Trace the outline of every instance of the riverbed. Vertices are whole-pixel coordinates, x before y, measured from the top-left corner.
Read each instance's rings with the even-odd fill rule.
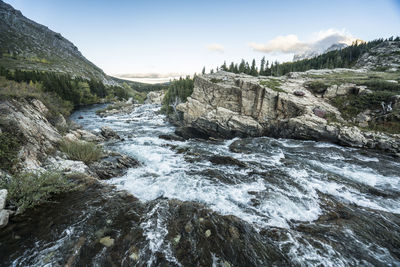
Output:
[[[139,167],[129,169],[127,174],[104,182],[112,188],[101,193],[100,201],[97,194],[80,195],[82,202],[74,200],[74,211],[65,204],[59,204],[68,211],[47,214],[53,222],[54,232],[46,235],[40,231],[30,233],[28,241],[21,239],[14,241],[22,244],[20,251],[2,250],[12,254],[4,266],[49,266],[64,265],[81,239],[87,248],[73,259],[77,266],[100,266],[114,264],[118,266],[197,266],[266,266],[271,264],[285,266],[345,266],[354,265],[377,266],[400,266],[400,163],[398,159],[372,150],[348,148],[329,143],[270,138],[266,137],[225,140],[197,140],[177,141],[161,139],[159,135],[172,135],[175,129],[159,111],[158,105],[141,105],[128,114],[119,114],[101,118],[94,112],[102,106],[87,107],[72,114],[71,118],[88,130],[99,132],[102,126],[109,126],[122,137],[123,141],[107,143],[106,148],[130,155],[141,163]],[[126,245],[112,248],[103,247],[96,241],[101,234],[113,237]],[[73,215],[69,220],[58,218],[68,214]],[[95,234],[104,227],[107,233]]]

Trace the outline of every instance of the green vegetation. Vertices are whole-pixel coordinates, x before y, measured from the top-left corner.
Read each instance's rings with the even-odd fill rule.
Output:
[[[222,82],[222,79],[211,78],[210,81],[213,83],[218,83]]]
[[[15,165],[17,164],[18,160],[18,153],[21,146],[20,142],[17,137],[16,137],[12,134],[8,132],[0,132],[0,163],[1,169],[5,170],[10,172]]]
[[[68,155],[70,159],[82,161],[87,164],[97,161],[102,157],[102,148],[99,146],[93,143],[82,141],[72,141],[64,140],[62,141],[61,141],[59,146],[60,150]]]
[[[350,68],[355,64],[362,54],[369,51],[374,47],[386,41],[393,41],[400,42],[400,37],[394,38],[392,37],[386,40],[382,39],[375,40],[365,43],[356,43],[340,50],[335,50],[318,56],[313,58],[293,62],[279,63],[276,61],[271,63],[264,58],[261,60],[260,67],[256,67],[254,58],[251,65],[247,62],[243,60],[238,64],[232,62],[229,66],[225,63],[219,68],[222,70],[237,73],[243,73],[255,76],[261,75],[268,76],[280,76],[290,72],[301,72],[312,69],[335,68]],[[379,70],[381,71],[387,71],[386,70]]]
[[[276,79],[267,79],[269,80],[264,80],[260,81],[260,84],[273,90],[277,92],[282,92],[287,93],[282,89],[280,87],[282,82]]]
[[[360,113],[368,109],[372,110],[373,109],[381,109],[381,102],[388,102],[391,96],[396,95],[396,93],[389,91],[375,91],[369,94],[359,95],[355,95],[341,96],[337,97],[332,100],[332,104],[337,107],[342,114],[343,118],[347,120],[351,120]]]
[[[43,92],[52,93],[58,96],[63,100],[70,102],[74,107],[96,103],[98,103],[100,99],[115,99],[113,98],[122,99],[126,99],[133,95],[134,92],[129,85],[123,86],[105,86],[102,82],[93,79],[89,80],[78,77],[73,77],[69,75],[51,72],[35,71],[11,70],[0,67],[0,76],[4,76],[8,80],[12,80],[20,83],[33,84],[40,85],[40,87]]]
[[[324,82],[320,80],[314,80],[316,81],[311,81],[306,83],[305,86],[309,89],[314,93],[322,93],[326,91],[329,86],[329,84],[327,84]]]
[[[49,111],[46,115],[47,119],[51,122],[57,118],[58,114],[62,114],[66,117],[69,116],[74,106],[68,101],[64,100],[54,92],[48,92],[44,91],[41,83],[37,82],[23,83],[25,82],[20,83],[13,81],[6,80],[4,77],[0,77],[0,100],[6,100],[11,98],[20,100],[25,99],[25,100],[38,99],[47,107]]]
[[[58,193],[70,191],[73,189],[73,184],[68,181],[68,179],[58,172],[46,171],[48,172],[36,173],[20,173],[8,179],[0,180],[0,188],[4,188],[8,190],[8,200],[12,206],[16,207],[20,213],[39,204],[46,202],[53,196]]]
[[[334,123],[339,122],[339,121],[334,113],[328,112],[325,115],[325,119],[326,119],[328,123]]]
[[[393,82],[382,79],[376,78],[372,78],[374,79],[371,79],[357,83],[360,85],[364,85],[368,87],[368,89],[374,90],[375,91],[379,91],[383,90],[388,91],[400,93],[400,85],[399,83],[395,81]]]
[[[400,132],[400,122],[398,121],[383,121],[379,122],[374,122],[369,124],[368,129],[371,130],[380,132],[384,132],[394,134],[399,134]]]
[[[162,112],[169,114],[173,113],[176,106],[178,104],[186,101],[187,97],[188,97],[192,94],[194,85],[194,82],[195,76],[192,80],[188,75],[186,78],[182,78],[182,77],[178,80],[176,80],[172,81],[164,97],[163,101]]]

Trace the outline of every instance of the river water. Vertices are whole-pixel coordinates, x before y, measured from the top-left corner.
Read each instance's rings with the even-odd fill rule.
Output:
[[[141,207],[136,210],[137,217],[135,226],[140,233],[135,250],[139,258],[130,263],[140,266],[190,266],[194,265],[233,266],[265,266],[269,264],[299,266],[346,266],[353,265],[376,266],[400,266],[400,160],[374,151],[342,147],[329,143],[270,138],[266,137],[213,141],[196,140],[176,141],[160,139],[160,135],[173,134],[174,128],[159,111],[160,107],[156,105],[141,105],[130,114],[114,115],[102,118],[95,114],[96,106],[77,111],[70,117],[88,129],[96,132],[103,126],[110,126],[125,140],[108,144],[109,148],[125,153],[141,162],[140,167],[129,169],[126,175],[106,181],[117,188],[111,194],[123,190],[134,196]],[[71,250],[72,245],[79,236],[63,234],[61,239],[53,236],[40,243],[40,237],[36,237],[36,253],[27,260],[16,252],[11,265],[17,266],[25,262],[32,265],[43,264],[44,248],[52,248],[54,255]],[[105,249],[99,250],[91,256],[80,256],[78,262],[98,266]],[[196,220],[203,222],[198,210],[204,211],[212,223],[204,228]],[[84,226],[72,226],[66,224],[57,231],[64,233],[66,229],[86,231]],[[208,240],[200,236],[207,227],[212,230]],[[50,260],[50,266],[65,260],[65,256],[54,257],[58,260]],[[120,220],[118,233],[123,232],[124,218]],[[86,225],[88,215],[77,215]],[[130,266],[125,260],[115,264]],[[238,241],[229,241],[231,237],[240,236]],[[276,253],[272,260],[268,258],[271,253]],[[210,259],[196,259],[196,255]],[[192,221],[189,228],[186,219]],[[88,204],[83,210],[92,207]],[[122,257],[128,258],[129,253]]]

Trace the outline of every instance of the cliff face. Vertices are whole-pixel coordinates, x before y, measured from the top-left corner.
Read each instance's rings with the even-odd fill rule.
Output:
[[[25,69],[49,71],[69,74],[73,76],[79,76],[87,78],[94,78],[105,83],[112,83],[111,79],[105,75],[103,71],[85,58],[79,51],[77,47],[58,33],[52,31],[46,27],[35,22],[23,16],[21,12],[0,0],[0,65],[9,68]]]
[[[309,71],[305,77],[300,73],[293,73],[288,76],[278,78],[254,77],[242,74],[235,74],[224,72],[196,77],[193,93],[186,103],[180,104],[177,108],[181,113],[182,125],[205,136],[228,138],[239,136],[268,136],[309,140],[323,140],[356,147],[368,147],[382,149],[396,153],[400,152],[400,135],[392,135],[366,131],[355,126],[351,126],[345,121],[337,108],[328,101],[333,98],[350,94],[360,94],[367,89],[363,86],[351,84],[332,85],[321,93],[311,92],[306,86],[313,80],[310,76],[327,72],[323,71]],[[335,70],[339,73],[351,70]]]

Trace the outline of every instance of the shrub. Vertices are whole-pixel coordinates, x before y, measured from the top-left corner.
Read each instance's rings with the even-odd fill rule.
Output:
[[[69,182],[67,178],[58,172],[47,171],[40,173],[21,173],[0,182],[0,186],[8,190],[8,200],[12,206],[18,208],[19,214],[29,208],[30,208],[47,201],[54,195],[58,193],[70,191],[73,189],[73,184]]]
[[[18,153],[21,145],[17,137],[7,132],[1,132],[0,135],[0,168],[4,170],[11,171],[18,161]]]
[[[321,81],[315,80],[317,81],[311,81],[306,83],[305,86],[309,89],[314,93],[322,93],[326,91],[329,86],[329,85]]]
[[[260,83],[261,85],[269,88],[277,92],[286,92],[280,88],[281,84],[282,83],[278,80],[274,79],[270,79],[268,80],[264,80],[260,81]]]
[[[219,83],[223,81],[222,79],[212,78],[209,80],[213,83]]]
[[[87,164],[97,161],[101,158],[102,154],[102,148],[95,144],[90,142],[80,141],[72,141],[65,140],[61,141],[60,146],[59,145],[60,150],[68,155],[70,159],[82,161]]]
[[[400,93],[400,84],[397,82],[393,82],[382,79],[376,78],[375,79],[371,79],[363,82],[362,85],[369,87],[367,88],[375,91],[389,91],[396,92]]]
[[[381,103],[383,102],[387,103],[389,100],[396,93],[389,91],[375,91],[369,94],[355,96],[357,95],[341,96],[337,97],[332,100],[332,104],[337,107],[342,114],[343,118],[347,119],[351,119],[361,112],[367,109],[381,109]]]

